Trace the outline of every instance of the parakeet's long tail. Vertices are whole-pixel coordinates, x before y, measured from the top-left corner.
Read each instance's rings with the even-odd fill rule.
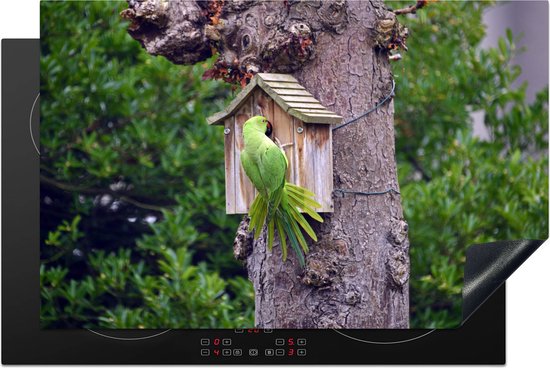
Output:
[[[314,200],[314,194],[306,189],[290,183],[285,183],[282,194],[282,197],[279,204],[270,217],[269,223],[267,225],[267,233],[268,249],[271,251],[274,239],[274,233],[276,228],[280,238],[283,260],[287,259],[287,237],[291,247],[295,252],[301,265],[305,265],[304,253],[308,252],[309,248],[302,232],[303,229],[314,241],[318,241],[315,233],[303,215],[300,211],[301,210],[317,221],[323,222],[323,220],[314,208],[321,208],[320,204]],[[252,204],[249,211],[250,220],[249,231],[251,232],[255,230],[255,238],[256,240],[259,236],[268,216],[268,200],[260,194],[258,194]]]

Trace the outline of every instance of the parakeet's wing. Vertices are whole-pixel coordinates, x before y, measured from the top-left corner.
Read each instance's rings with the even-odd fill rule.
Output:
[[[268,197],[268,205],[266,222],[269,226],[273,216],[281,201],[284,192],[285,178],[287,167],[287,161],[283,151],[275,144],[271,140],[267,139],[261,147],[258,166],[261,178],[267,187]]]
[[[258,171],[261,179],[265,184],[270,195],[283,187],[287,168],[287,160],[283,152],[279,147],[267,138],[260,148]]]
[[[288,160],[285,153],[284,154],[284,150],[283,146],[280,141],[276,136],[274,139],[274,142],[281,151],[283,154],[284,159],[285,158],[286,165],[288,168]]]
[[[258,165],[254,162],[247,151],[243,150],[240,157],[243,168],[246,174],[252,183],[259,192],[263,193],[267,193],[267,187],[261,177]]]

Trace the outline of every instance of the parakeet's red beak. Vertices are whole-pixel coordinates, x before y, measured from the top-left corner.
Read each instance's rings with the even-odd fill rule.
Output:
[[[272,133],[272,124],[268,121],[267,120],[267,125],[265,135],[266,133],[266,136],[270,137]]]

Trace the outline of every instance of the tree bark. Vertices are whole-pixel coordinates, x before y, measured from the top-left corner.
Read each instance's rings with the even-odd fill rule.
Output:
[[[205,2],[171,2],[169,6],[160,6],[158,1],[130,2],[130,8],[123,15],[133,21],[129,31],[150,53],[163,55],[178,63],[193,63],[209,57],[213,49],[221,53],[212,76],[242,82],[258,71],[291,73],[325,106],[343,116],[345,121],[359,115],[374,105],[391,91],[392,78],[387,51],[403,45],[407,33],[381,1],[291,1],[259,2],[255,0]],[[334,213],[323,215],[325,223],[313,225],[320,241],[310,246],[305,269],[301,268],[291,252],[286,263],[281,260],[280,247],[276,244],[271,254],[265,248],[265,233],[250,247],[239,245],[238,257],[246,260],[248,272],[256,293],[256,325],[261,328],[408,328],[409,312],[408,286],[409,268],[407,225],[403,218],[400,196],[393,192],[371,196],[334,192]],[[396,170],[393,119],[393,103],[389,103],[355,123],[333,132],[334,172],[334,187],[353,191],[381,192],[391,188],[399,191]],[[250,240],[240,231],[240,239]],[[147,20],[155,13],[154,21]],[[152,4],[145,12],[145,4]]]

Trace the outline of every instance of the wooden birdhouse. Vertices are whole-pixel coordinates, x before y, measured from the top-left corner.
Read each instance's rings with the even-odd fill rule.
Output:
[[[333,187],[332,136],[332,124],[341,123],[342,117],[326,109],[291,75],[258,73],[251,81],[224,110],[208,118],[208,123],[212,125],[224,125],[225,150],[226,214],[246,214],[256,195],[256,190],[246,175],[240,161],[240,153],[244,146],[242,131],[243,125],[251,116],[264,115],[272,124],[273,128],[272,139],[277,138],[283,147],[288,160],[287,181],[306,188],[316,194],[315,198],[322,206],[317,212],[333,212],[332,191]]]

